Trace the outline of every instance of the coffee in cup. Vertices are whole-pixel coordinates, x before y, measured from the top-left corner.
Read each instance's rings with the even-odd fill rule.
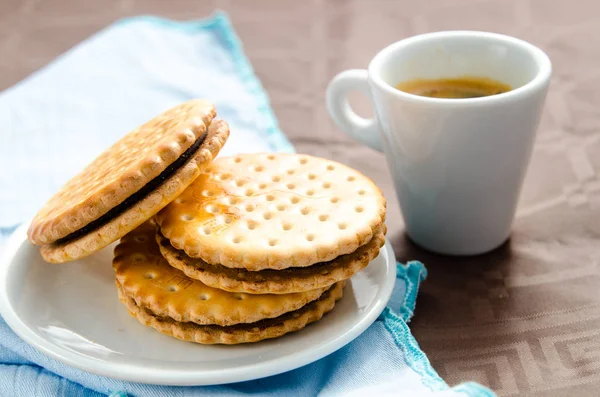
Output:
[[[522,184],[532,151],[535,136],[551,74],[551,63],[544,52],[531,44],[512,37],[486,32],[454,31],[430,33],[401,40],[380,51],[369,64],[368,70],[348,70],[336,76],[327,88],[327,107],[333,119],[342,130],[374,149],[384,152],[394,182],[408,236],[416,243],[434,252],[456,255],[471,255],[486,252],[502,244],[509,236]],[[348,102],[348,93],[355,90],[364,92],[373,102],[376,118],[366,119],[353,112]]]
[[[434,98],[462,99],[483,97],[505,93],[512,90],[510,85],[501,82],[488,77],[468,76],[461,77],[432,79],[415,79],[402,82],[394,86],[399,90],[416,95]]]

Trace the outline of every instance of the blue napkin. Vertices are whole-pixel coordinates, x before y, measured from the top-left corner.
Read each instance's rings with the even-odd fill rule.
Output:
[[[181,23],[152,17],[129,18],[115,23],[82,43],[27,79],[0,94],[0,125],[4,126],[1,137],[0,156],[0,186],[7,187],[0,192],[0,246],[15,225],[29,218],[48,197],[92,158],[127,131],[159,112],[175,104],[194,97],[207,97],[215,102],[221,118],[226,119],[232,127],[232,136],[224,150],[225,154],[262,151],[293,151],[293,147],[278,128],[267,97],[244,54],[240,43],[226,15],[218,13],[207,20]],[[392,300],[380,317],[363,335],[339,351],[310,365],[279,375],[259,380],[213,387],[165,387],[126,382],[94,375],[69,367],[51,359],[26,344],[0,319],[0,396],[185,396],[208,395],[234,396],[243,395],[320,395],[469,396],[493,396],[492,392],[473,382],[450,388],[436,373],[406,326],[414,311],[419,284],[426,276],[426,269],[417,261],[405,265],[398,265],[397,283]]]

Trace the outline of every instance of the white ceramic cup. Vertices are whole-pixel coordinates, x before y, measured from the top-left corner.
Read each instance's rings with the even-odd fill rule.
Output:
[[[394,181],[408,235],[414,242],[432,251],[452,255],[473,255],[488,251],[502,244],[509,236],[521,187],[531,155],[536,131],[551,75],[551,62],[542,50],[522,40],[498,34],[468,31],[451,31],[426,34],[399,41],[383,49],[372,59],[367,70],[347,70],[336,76],[327,87],[327,106],[332,118],[342,130],[374,149],[384,152]],[[510,85],[514,90],[499,95],[465,99],[444,99],[424,97],[406,93],[393,87],[401,82],[414,79],[450,78],[463,76],[478,76],[491,78]],[[348,103],[347,93],[354,90],[362,91],[372,99],[377,119],[366,119],[353,112]]]

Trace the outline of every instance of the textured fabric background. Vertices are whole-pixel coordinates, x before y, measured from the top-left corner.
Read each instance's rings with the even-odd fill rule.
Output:
[[[217,7],[229,12],[248,55],[271,98],[278,120],[298,151],[340,160],[364,172],[381,186],[389,200],[389,234],[399,260],[418,259],[426,263],[431,273],[419,297],[419,309],[411,328],[436,369],[451,384],[461,379],[473,379],[489,386],[501,395],[545,396],[598,395],[600,388],[600,151],[600,71],[600,4],[595,0],[542,0],[342,1],[218,0],[212,1],[108,0],[100,2],[69,0],[0,0],[0,89],[7,88],[86,37],[120,17],[149,13],[182,20],[204,17]],[[547,51],[553,61],[554,75],[511,241],[493,253],[474,258],[449,258],[428,254],[404,239],[402,222],[383,157],[355,143],[334,128],[324,108],[324,90],[329,80],[342,69],[365,67],[372,56],[386,44],[414,34],[445,29],[475,29],[510,34],[530,41]],[[357,96],[356,106],[369,115],[368,101]]]

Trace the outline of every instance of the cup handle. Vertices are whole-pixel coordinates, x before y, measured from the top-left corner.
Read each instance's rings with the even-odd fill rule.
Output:
[[[381,141],[377,120],[364,118],[356,114],[349,105],[347,95],[350,91],[355,90],[361,91],[371,99],[368,82],[368,70],[358,69],[343,71],[335,76],[328,86],[326,93],[326,104],[329,112],[334,122],[346,133],[355,139],[378,151],[383,151]]]

